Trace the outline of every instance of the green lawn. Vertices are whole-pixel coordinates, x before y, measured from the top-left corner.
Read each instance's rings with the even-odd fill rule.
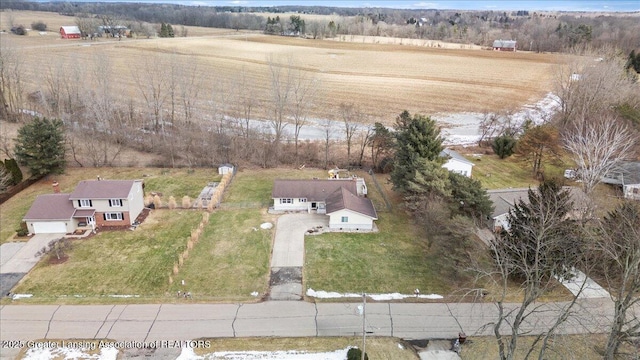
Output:
[[[539,182],[532,174],[531,170],[527,163],[514,156],[509,157],[505,159],[501,159],[496,155],[483,155],[479,157],[465,156],[476,165],[473,168],[473,178],[479,180],[485,189],[517,188],[536,187]],[[545,176],[548,178],[563,178],[564,168],[570,168],[570,165],[555,165],[548,163],[544,163]]]
[[[560,335],[552,337],[543,359],[556,360],[573,359],[590,360],[603,359],[600,353],[604,348],[606,341],[606,337],[602,335],[592,334],[587,335]],[[462,350],[461,354],[463,359],[475,360],[494,359],[499,358],[498,352],[498,348],[495,337],[470,337],[468,342],[462,346]],[[518,343],[518,349],[516,353],[515,359],[523,359],[535,338],[531,336],[520,336]],[[540,346],[537,346],[532,357],[537,359]],[[505,341],[509,341],[510,337],[506,337]],[[636,350],[635,354],[638,355]]]
[[[14,290],[15,293],[26,293],[34,295],[34,301],[42,302],[48,298],[74,297],[79,296],[93,299],[105,295],[138,295],[144,298],[163,296],[169,291],[168,277],[179,253],[184,250],[192,229],[196,227],[202,218],[201,212],[190,210],[154,210],[144,223],[134,231],[105,231],[87,239],[73,241],[73,249],[67,252],[69,258],[65,263],[53,265],[45,258],[32,270]]]
[[[62,192],[72,192],[79,181],[95,179],[99,176],[104,179],[143,179],[145,183],[145,192],[159,192],[163,194],[164,202],[168,201],[169,196],[174,196],[179,205],[183,196],[187,195],[194,199],[208,182],[219,181],[221,177],[215,169],[192,169],[128,168],[68,168],[64,174],[58,175],[51,175],[34,184],[0,205],[0,243],[14,241],[13,236],[21,221],[35,199],[38,195],[52,192],[51,184],[54,180],[59,182]]]
[[[178,275],[174,276],[176,280],[171,288],[172,292],[183,291],[190,291],[196,300],[226,301],[237,300],[245,301],[255,299],[250,294],[255,291],[261,296],[265,294],[267,290],[271,249],[271,242],[273,231],[260,229],[260,224],[270,219],[259,209],[232,209],[212,212],[209,223],[181,269]],[[182,278],[186,283],[186,287],[181,285]]]

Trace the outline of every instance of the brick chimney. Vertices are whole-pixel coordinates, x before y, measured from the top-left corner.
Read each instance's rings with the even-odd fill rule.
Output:
[[[60,193],[60,189],[59,184],[57,181],[54,181],[52,184],[53,189],[54,193]]]

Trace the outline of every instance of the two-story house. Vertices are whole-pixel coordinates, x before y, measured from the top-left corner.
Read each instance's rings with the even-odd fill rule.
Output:
[[[30,233],[71,233],[80,228],[89,228],[109,226],[128,226],[133,224],[144,207],[144,198],[141,180],[91,180],[80,182],[71,194],[65,194],[57,193],[38,196],[23,219],[26,223]]]

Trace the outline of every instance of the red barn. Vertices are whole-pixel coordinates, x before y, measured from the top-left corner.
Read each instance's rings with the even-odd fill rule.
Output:
[[[81,32],[78,26],[64,26],[60,27],[60,32],[61,38],[66,39],[73,39],[80,38],[81,36]]]

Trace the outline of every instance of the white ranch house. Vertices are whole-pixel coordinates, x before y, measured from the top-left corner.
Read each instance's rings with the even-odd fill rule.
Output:
[[[373,230],[374,226],[373,221],[377,220],[377,214],[372,202],[366,196],[366,186],[362,178],[349,178],[345,179],[334,179],[326,180],[322,179],[304,180],[275,180],[272,195],[274,202],[273,211],[305,211],[311,213],[325,214],[329,216],[329,228],[337,230]]]

